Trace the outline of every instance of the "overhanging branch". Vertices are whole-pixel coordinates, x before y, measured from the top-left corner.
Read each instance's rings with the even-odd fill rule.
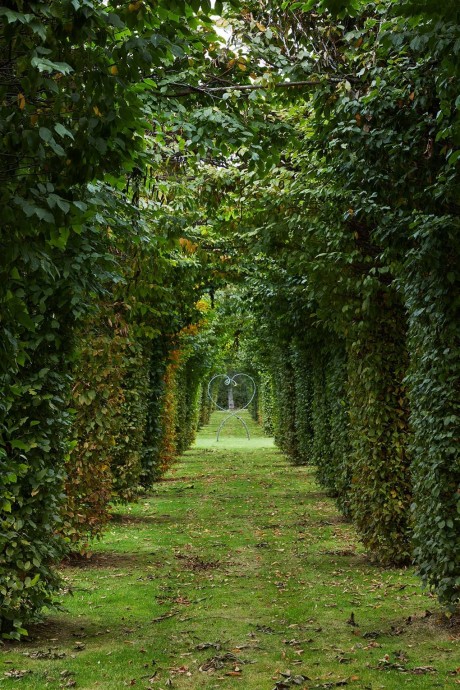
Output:
[[[196,93],[208,95],[223,93],[230,91],[236,91],[243,92],[259,90],[283,89],[298,88],[309,86],[320,86],[326,83],[332,83],[336,84],[345,81],[355,81],[354,77],[334,78],[329,77],[325,80],[309,80],[289,82],[281,82],[269,84],[256,84],[236,85],[220,86],[216,87],[196,86],[188,85],[184,88],[175,92],[155,92],[156,95],[160,96],[173,98],[182,97]]]

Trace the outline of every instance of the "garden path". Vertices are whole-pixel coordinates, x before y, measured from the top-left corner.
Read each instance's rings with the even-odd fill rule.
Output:
[[[248,442],[238,421],[226,426],[218,444],[214,436],[222,413],[216,413],[197,441],[153,491],[134,504],[117,508],[111,528],[89,559],[66,566],[62,571],[75,596],[63,598],[67,610],[36,629],[29,644],[8,646],[1,653],[6,669],[27,671],[22,678],[4,677],[1,686],[39,690],[46,688],[75,687],[87,690],[120,690],[132,686],[145,690],[206,690],[238,688],[254,690],[349,687],[358,689],[455,687],[455,633],[437,625],[425,613],[435,603],[420,591],[418,580],[407,570],[378,569],[365,559],[352,527],[339,516],[331,499],[317,488],[312,467],[293,467],[246,414],[253,435]]]

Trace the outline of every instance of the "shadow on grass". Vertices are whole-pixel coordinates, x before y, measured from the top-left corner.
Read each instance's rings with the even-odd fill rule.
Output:
[[[88,555],[75,554],[71,554],[59,565],[63,569],[79,569],[83,570],[100,569],[113,569],[136,568],[141,568],[148,565],[163,565],[153,558],[151,553],[127,553],[111,551],[105,552],[94,552]]]
[[[292,528],[299,527],[331,526],[342,525],[351,525],[351,521],[341,515],[337,515],[331,514],[328,518],[306,515],[303,516],[288,526]]]
[[[205,474],[201,475],[198,474],[193,476],[180,476],[164,477],[154,485],[158,487],[165,483],[184,482],[195,482],[201,479],[205,479],[209,476]]]
[[[29,636],[19,642],[15,641],[4,641],[4,649],[15,651],[22,651],[27,649],[32,646],[35,647],[42,644],[52,649],[63,644],[76,644],[86,638],[109,634],[105,629],[101,630],[100,625],[96,624],[88,618],[79,617],[78,620],[66,618],[57,618],[51,615],[46,621],[33,624],[28,627]]]
[[[172,516],[168,514],[158,515],[141,515],[119,514],[113,514],[111,518],[111,524],[125,526],[134,525],[138,526],[144,524],[156,525],[167,524],[174,524],[180,521],[176,516]]]

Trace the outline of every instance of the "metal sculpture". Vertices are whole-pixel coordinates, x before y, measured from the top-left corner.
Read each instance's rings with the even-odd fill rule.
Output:
[[[223,419],[218,428],[216,441],[219,441],[221,431],[225,425],[230,419],[235,418],[239,420],[243,425],[246,431],[247,439],[250,440],[250,433],[246,423],[239,415],[238,412],[248,408],[255,396],[256,392],[256,385],[254,380],[250,375],[243,373],[237,373],[232,376],[225,374],[218,374],[212,377],[208,384],[207,393],[209,398],[218,409],[225,412],[229,412],[228,416]],[[220,406],[217,401],[212,396],[212,385],[217,379],[222,378],[226,386],[234,386],[238,385],[236,379],[241,378],[242,377],[247,378],[252,384],[253,388],[251,396],[244,406],[234,411],[230,411],[230,407],[228,410]]]

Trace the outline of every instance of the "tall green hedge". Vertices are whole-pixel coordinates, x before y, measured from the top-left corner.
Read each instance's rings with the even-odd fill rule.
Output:
[[[409,326],[408,341],[411,358],[407,380],[411,406],[410,419],[413,436],[412,440],[414,496],[413,509],[415,552],[417,566],[424,583],[436,591],[441,601],[454,609],[460,600],[460,464],[459,451],[460,429],[460,226],[457,220],[451,217],[436,219],[418,216],[414,221],[418,231],[418,247],[408,259],[405,276],[405,290]]]
[[[142,449],[140,483],[146,489],[161,477],[161,444],[163,435],[162,416],[165,394],[165,374],[167,359],[166,354],[168,346],[164,339],[158,338],[152,344],[148,366],[149,381],[146,405],[146,413],[145,430]]]
[[[0,523],[0,635],[17,637],[43,607],[52,603],[60,581],[52,565],[60,559],[66,548],[61,534],[64,497],[65,462],[70,451],[71,414],[68,409],[71,386],[71,375],[75,325],[86,309],[86,293],[101,269],[98,259],[102,259],[105,247],[95,231],[86,230],[83,235],[71,234],[64,250],[50,243],[49,227],[37,227],[26,234],[22,226],[1,234],[2,258],[0,264],[0,300],[2,312],[2,356],[0,360],[0,500],[1,504]]]
[[[355,336],[348,343],[348,392],[350,416],[351,466],[351,513],[364,543],[382,563],[409,562],[411,553],[409,510],[412,496],[408,444],[408,400],[403,380],[407,370],[406,329],[404,314],[397,298],[384,291],[378,291],[372,299],[369,311],[349,334]]]
[[[271,365],[274,393],[274,408],[273,421],[275,441],[280,448],[291,458],[294,463],[301,462],[299,455],[296,428],[295,389],[295,383],[292,365],[290,360],[289,343],[276,345],[273,351]]]
[[[149,373],[149,341],[145,342],[131,342],[125,352],[124,375],[121,382],[122,404],[119,412],[120,418],[119,430],[116,436],[110,464],[113,477],[113,493],[115,499],[125,501],[133,499],[139,486],[142,469],[142,457],[145,439],[147,418],[150,380]]]
[[[274,432],[274,418],[275,394],[273,380],[268,370],[264,369],[259,378],[259,406],[261,421],[264,432],[267,436],[273,436]]]
[[[312,448],[314,437],[312,421],[313,377],[313,370],[311,353],[305,346],[300,339],[295,339],[291,346],[291,354],[290,359],[291,363],[294,388],[294,399],[291,404],[295,405],[295,423],[297,446],[297,450],[300,464],[312,463]]]
[[[66,462],[65,502],[62,509],[64,518],[62,532],[69,541],[72,550],[85,550],[91,540],[100,536],[109,519],[109,506],[113,491],[112,458],[122,419],[120,413],[123,402],[122,383],[125,372],[125,354],[129,344],[126,332],[126,323],[122,314],[116,313],[110,303],[99,300],[97,306],[76,331],[72,373],[73,384],[69,406],[72,411],[71,450]]]
[[[328,402],[329,416],[329,461],[325,467],[318,466],[317,477],[320,483],[327,488],[334,497],[341,512],[347,517],[351,517],[350,498],[352,471],[350,436],[350,424],[347,367],[347,356],[344,342],[340,339],[333,338],[329,344],[326,362],[326,398]]]

